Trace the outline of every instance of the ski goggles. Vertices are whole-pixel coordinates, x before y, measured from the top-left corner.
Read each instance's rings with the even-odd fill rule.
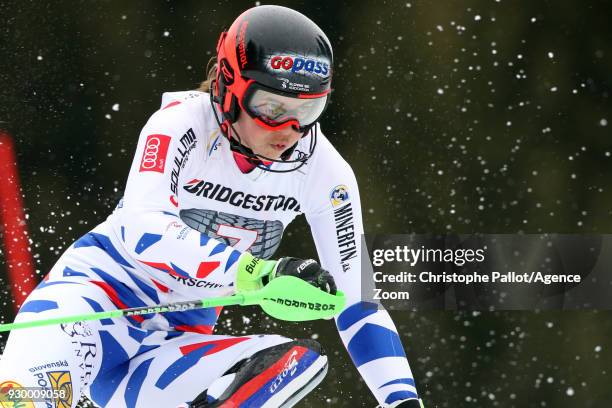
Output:
[[[270,130],[274,130],[288,126],[293,126],[302,131],[313,125],[321,116],[325,110],[328,102],[329,93],[312,95],[304,94],[299,94],[297,96],[288,96],[270,90],[258,84],[254,83],[248,88],[243,101],[243,109],[261,126]]]

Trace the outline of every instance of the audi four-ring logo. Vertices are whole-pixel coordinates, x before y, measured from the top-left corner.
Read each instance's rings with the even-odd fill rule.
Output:
[[[140,172],[151,171],[163,173],[165,166],[167,153],[171,137],[166,135],[156,134],[147,136],[147,137],[143,154],[140,166]]]
[[[146,169],[150,169],[154,168],[157,160],[159,149],[161,142],[159,137],[152,137],[148,139],[145,149],[144,156],[142,162],[142,167]]]

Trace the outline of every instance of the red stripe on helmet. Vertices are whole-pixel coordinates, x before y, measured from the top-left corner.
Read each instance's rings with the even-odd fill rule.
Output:
[[[232,25],[226,33],[222,33],[218,44],[217,67],[217,82],[221,79],[223,68],[227,71],[227,67],[222,67],[225,60],[228,64],[232,71],[232,83],[227,85],[226,92],[223,100],[219,101],[222,109],[224,113],[230,112],[232,105],[232,94],[240,101],[242,98],[247,87],[247,82],[242,76],[238,58],[238,48],[237,39],[241,32],[244,34],[248,21],[241,16]]]
[[[230,28],[222,42],[221,46],[219,50],[219,62],[222,58],[226,58],[235,72],[235,76],[240,76],[240,68],[237,53],[237,38],[240,32],[239,28],[241,28],[244,24],[248,24],[248,20],[243,20],[238,22],[238,24],[234,23]],[[238,18],[241,19],[242,15]]]
[[[220,35],[216,48],[217,52],[219,52],[222,45],[227,35],[227,32],[225,31],[223,31]]]

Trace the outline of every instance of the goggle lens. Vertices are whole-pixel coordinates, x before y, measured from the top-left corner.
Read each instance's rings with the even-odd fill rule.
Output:
[[[322,97],[305,99],[288,97],[272,93],[261,89],[256,89],[248,101],[247,108],[254,117],[271,126],[278,126],[291,120],[297,120],[301,128],[312,124],[319,118],[325,109],[328,95]]]

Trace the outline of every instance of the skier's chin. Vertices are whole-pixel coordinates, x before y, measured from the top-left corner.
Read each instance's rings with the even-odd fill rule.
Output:
[[[287,148],[280,149],[279,147],[271,145],[263,147],[261,147],[253,151],[259,156],[263,158],[267,158],[277,160],[279,160],[282,154]]]

